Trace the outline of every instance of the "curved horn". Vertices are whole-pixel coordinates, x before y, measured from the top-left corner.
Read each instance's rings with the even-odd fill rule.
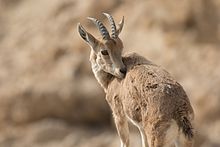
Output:
[[[105,26],[104,26],[102,22],[97,19],[90,17],[87,18],[92,21],[96,26],[99,30],[103,38],[103,39],[108,40],[110,38],[109,33]]]
[[[108,18],[111,28],[112,34],[111,33],[112,38],[117,38],[118,36],[116,33],[116,26],[113,18],[110,14],[106,13],[102,13]]]
[[[119,21],[117,32],[116,30],[117,37],[119,35],[122,30],[124,23],[124,15],[123,17],[120,22]]]

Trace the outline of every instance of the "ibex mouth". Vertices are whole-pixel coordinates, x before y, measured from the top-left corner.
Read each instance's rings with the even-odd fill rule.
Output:
[[[120,79],[121,79],[125,78],[127,71],[127,69],[125,68],[121,68],[123,69],[119,69],[119,71],[117,75],[115,76]]]
[[[126,74],[123,74],[121,77],[121,79],[124,79],[126,76]]]
[[[124,79],[126,75],[124,74],[119,74],[117,75],[113,75],[117,78],[120,79]]]

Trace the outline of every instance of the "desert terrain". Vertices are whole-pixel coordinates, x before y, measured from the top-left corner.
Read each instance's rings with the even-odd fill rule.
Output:
[[[116,23],[125,16],[125,24],[120,36],[124,44],[124,53],[131,52],[136,52],[164,68],[171,73],[184,88],[189,97],[195,112],[195,147],[220,147],[220,0],[214,0],[131,0],[114,0],[108,1],[98,0],[0,0],[0,147],[113,147],[120,146],[120,141],[113,123],[110,109],[105,99],[105,94],[92,73],[89,60],[90,49],[79,36],[77,30],[77,23],[80,22],[88,31],[96,36],[101,36],[96,28],[86,17],[90,16],[100,19],[109,28],[108,22],[102,13],[107,12],[114,16]],[[140,137],[136,129],[131,127],[131,146],[141,146]]]

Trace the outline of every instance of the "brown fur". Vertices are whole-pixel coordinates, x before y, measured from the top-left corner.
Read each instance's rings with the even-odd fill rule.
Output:
[[[186,136],[188,140],[192,140],[193,136],[192,124],[191,123],[192,118],[189,116],[193,116],[193,110],[191,106],[188,98],[181,85],[174,80],[170,75],[170,74],[158,66],[145,59],[137,54],[133,53],[123,57],[123,61],[128,70],[126,77],[122,80],[115,78],[110,82],[107,89],[106,98],[113,112],[114,117],[118,117],[128,115],[128,117],[140,124],[146,130],[148,138],[151,138],[151,146],[163,146],[164,143],[163,140],[166,130],[170,127],[170,122],[173,118],[176,122],[181,132]]]

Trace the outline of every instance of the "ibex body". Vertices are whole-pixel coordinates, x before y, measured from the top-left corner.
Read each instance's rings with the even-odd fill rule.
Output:
[[[78,29],[81,37],[90,45],[91,49],[90,59],[94,75],[106,92],[106,98],[112,110],[117,130],[121,140],[121,147],[129,147],[129,136],[128,121],[131,121],[140,131],[142,139],[142,146],[145,147],[147,144],[151,147],[168,147],[175,144],[178,147],[192,147],[193,143],[193,137],[192,122],[194,114],[188,98],[181,85],[172,78],[168,72],[144,58],[134,53],[122,57],[123,44],[118,36],[122,29],[124,21],[124,17],[121,21],[118,28],[116,28],[113,18],[108,14],[104,13],[108,18],[111,25],[112,33],[111,37],[103,24],[99,20],[92,18],[88,18],[94,22],[103,36],[103,40],[99,41],[89,33],[79,24]]]

